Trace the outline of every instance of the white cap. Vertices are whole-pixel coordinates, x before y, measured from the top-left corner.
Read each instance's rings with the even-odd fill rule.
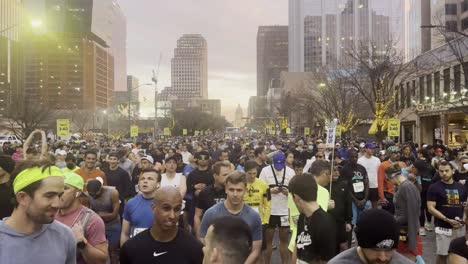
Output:
[[[67,152],[64,150],[58,150],[60,151],[56,151],[56,155],[58,155],[67,156]]]
[[[154,164],[154,160],[153,157],[149,155],[146,155],[142,157],[141,156],[141,160],[146,160],[150,162],[152,164]]]
[[[127,144],[123,144],[122,146],[128,148],[130,148],[131,150],[132,146],[130,143],[125,143]]]

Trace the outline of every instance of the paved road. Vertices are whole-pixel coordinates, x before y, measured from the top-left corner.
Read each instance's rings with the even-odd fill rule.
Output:
[[[427,236],[423,237],[422,236],[423,250],[423,260],[424,258],[426,264],[431,264],[436,263],[436,247],[435,236],[434,232],[427,232]],[[274,250],[273,255],[271,260],[271,264],[281,264],[281,260],[279,254],[279,250],[278,249]],[[278,243],[277,238],[275,238],[276,242],[274,243]]]

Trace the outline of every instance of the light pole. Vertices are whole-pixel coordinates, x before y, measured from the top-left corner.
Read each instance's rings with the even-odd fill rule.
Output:
[[[466,34],[462,32],[455,30],[453,30],[447,27],[448,26],[438,25],[434,25],[430,24],[432,25],[421,25],[420,28],[430,28],[428,29],[437,28],[441,28],[453,33],[456,33],[465,37],[468,37],[468,34]]]
[[[144,83],[146,84],[142,84],[134,88],[130,88],[130,87],[127,88],[128,94],[128,113],[129,129],[130,129],[132,124],[131,113],[131,109],[132,91],[133,91],[143,86],[148,86],[153,84],[151,83]]]

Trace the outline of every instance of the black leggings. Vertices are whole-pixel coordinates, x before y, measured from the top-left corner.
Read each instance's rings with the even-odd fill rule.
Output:
[[[421,201],[420,216],[419,221],[420,219],[420,227],[424,227],[426,220],[430,223],[432,220],[432,216],[429,212],[427,206],[427,189],[425,192],[424,189],[421,193]]]

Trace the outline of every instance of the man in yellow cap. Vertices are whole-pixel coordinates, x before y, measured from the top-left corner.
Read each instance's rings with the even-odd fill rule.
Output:
[[[107,262],[108,257],[108,253],[107,249],[108,245],[105,235],[105,226],[103,220],[92,210],[82,205],[79,198],[83,193],[84,182],[81,176],[72,172],[65,173],[65,186],[63,195],[60,198],[59,210],[56,215],[56,220],[70,227],[74,234],[77,244],[78,251],[77,260],[77,264],[94,263],[98,264]]]
[[[72,232],[69,228],[54,219],[60,203],[60,197],[64,192],[64,178],[60,169],[54,166],[46,165],[42,163],[31,162],[22,164],[13,172],[11,180],[15,197],[14,203],[15,208],[11,216],[0,222],[0,241],[8,241],[8,243],[2,243],[0,253],[0,263],[18,264],[27,263],[43,264],[50,263],[76,263],[76,242]]]

